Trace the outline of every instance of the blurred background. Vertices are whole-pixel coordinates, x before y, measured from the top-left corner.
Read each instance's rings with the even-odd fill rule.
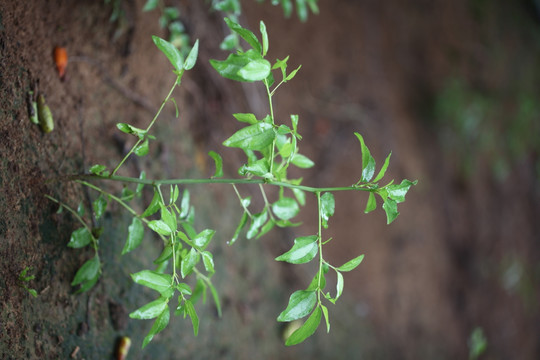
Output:
[[[266,1],[243,0],[240,24],[256,31],[264,19],[270,38],[269,59],[289,57],[289,67],[303,66],[294,79],[278,90],[274,103],[277,119],[287,123],[291,113],[300,116],[301,151],[315,161],[316,167],[298,174],[311,186],[341,186],[356,183],[361,173],[361,150],[353,131],[361,133],[380,167],[389,151],[393,151],[387,178],[418,180],[399,209],[400,217],[387,227],[383,209],[364,215],[367,195],[336,193],[336,213],[324,235],[335,239],[325,248],[327,260],[337,265],[365,253],[363,264],[345,276],[345,295],[330,309],[331,333],[321,329],[303,345],[287,349],[282,342],[284,327],[274,321],[293,291],[306,286],[316,269],[275,263],[272,259],[289,248],[294,237],[313,233],[317,215],[312,198],[302,211],[302,227],[274,232],[256,241],[241,240],[231,248],[225,244],[241,215],[235,196],[219,187],[192,190],[198,218],[223,231],[216,243],[216,286],[222,295],[224,318],[218,319],[210,305],[200,308],[200,336],[194,339],[189,325],[178,319],[142,352],[139,343],[151,326],[140,321],[114,327],[115,303],[126,313],[145,303],[127,275],[148,263],[154,247],[125,259],[118,256],[125,236],[118,225],[120,209],[110,208],[104,246],[107,278],[90,294],[72,296],[69,281],[85,256],[64,247],[76,225],[69,217],[58,218],[53,205],[41,201],[43,191],[74,201],[83,191],[73,185],[36,182],[56,175],[80,172],[95,162],[113,164],[126,145],[115,133],[116,121],[145,124],[171,84],[169,63],[151,44],[150,34],[166,37],[176,30],[160,28],[160,11],[141,12],[146,1],[8,1],[0,5],[2,140],[0,235],[5,239],[0,247],[3,260],[1,351],[4,359],[17,358],[24,352],[28,358],[67,358],[78,348],[75,358],[100,359],[111,357],[118,336],[128,334],[135,342],[128,358],[213,359],[540,359],[540,8],[537,0],[478,0],[432,1],[319,0],[320,14],[310,14],[305,22]],[[241,112],[269,113],[262,88],[221,79],[207,61],[228,56],[218,45],[227,33],[220,12],[209,11],[209,1],[188,0],[163,2],[178,9],[183,33],[202,42],[198,64],[175,95],[181,110],[180,121],[175,119],[172,106],[156,130],[162,141],[147,160],[130,163],[127,175],[136,176],[141,168],[169,178],[209,176],[213,163],[205,154],[212,149],[224,153],[227,173],[234,175],[243,155],[219,145],[239,126],[229,114]],[[25,118],[24,95],[35,77],[49,97],[57,129],[45,138]],[[17,289],[15,277],[26,264],[34,265],[39,296],[35,301]],[[72,57],[65,82],[59,80],[49,55],[56,44],[64,45]],[[248,187],[243,194],[257,191]]]

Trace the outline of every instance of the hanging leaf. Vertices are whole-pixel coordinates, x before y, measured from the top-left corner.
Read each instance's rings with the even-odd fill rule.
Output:
[[[167,41],[156,36],[152,36],[153,41],[160,50],[169,60],[175,69],[179,74],[183,69],[183,59],[181,54],[177,48],[171,43]]]
[[[328,228],[328,221],[330,217],[334,215],[335,209],[335,202],[333,194],[329,192],[323,193],[320,199],[321,203],[321,207],[320,212],[322,220],[322,224],[324,228]]]
[[[142,348],[145,348],[148,343],[153,339],[153,337],[167,327],[168,324],[170,319],[170,312],[168,306],[166,306],[166,307],[160,314],[155,321],[151,329],[147,335],[145,337],[142,344]]]
[[[303,325],[294,332],[291,335],[286,341],[285,345],[290,346],[295,345],[301,343],[310,336],[314,334],[320,323],[322,315],[322,311],[320,307],[317,307]]]
[[[160,297],[158,299],[146,304],[138,309],[129,314],[129,317],[135,319],[152,319],[158,317],[166,309],[168,309],[168,298]]]
[[[284,220],[288,220],[296,216],[299,212],[299,205],[293,198],[283,197],[278,200],[272,204],[272,210],[275,215],[280,219]]]
[[[216,169],[212,178],[218,178],[223,177],[223,169],[222,162],[223,164],[222,158],[219,154],[213,151],[211,151],[207,154],[214,160]]]
[[[70,240],[67,245],[68,247],[75,248],[81,248],[88,245],[91,241],[92,239],[92,235],[91,234],[86,227],[82,227],[72,232],[70,239]]]
[[[316,303],[317,299],[316,291],[297,290],[290,297],[288,305],[286,309],[278,316],[277,321],[284,322],[292,321],[298,319],[302,318],[309,314],[313,309]]]
[[[361,263],[364,257],[363,253],[362,255],[350,260],[341,266],[336,269],[343,272],[353,271],[352,270],[354,269]]]
[[[310,261],[315,257],[318,252],[318,236],[314,235],[311,236],[299,237],[294,240],[294,245],[290,250],[274,259],[280,261],[285,261],[293,264],[297,264],[306,263]]]
[[[122,255],[123,255],[133,250],[138,247],[141,243],[143,239],[144,235],[144,228],[142,222],[139,218],[135,217],[132,220],[131,224],[128,228],[128,236],[126,242],[122,251]]]

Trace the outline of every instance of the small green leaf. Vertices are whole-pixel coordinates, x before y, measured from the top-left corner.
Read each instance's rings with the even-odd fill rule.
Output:
[[[148,223],[148,227],[155,232],[159,234],[167,236],[171,234],[172,232],[171,228],[164,221],[160,220],[153,220]]]
[[[216,232],[215,230],[207,229],[206,229],[201,232],[194,238],[192,240],[193,244],[200,250],[204,250],[208,245]]]
[[[269,219],[261,228],[259,233],[256,237],[256,239],[258,239],[263,236],[271,230],[273,229],[276,224],[276,223],[273,219]]]
[[[176,215],[173,210],[172,214],[162,203],[161,206],[161,210],[160,214],[161,216],[161,220],[169,227],[170,231],[170,233],[174,232],[177,228],[177,222]]]
[[[400,203],[405,201],[405,196],[412,185],[416,185],[417,181],[413,182],[410,181],[405,179],[398,185],[390,185],[386,187],[387,192],[389,198],[394,199],[396,203]]]
[[[90,244],[90,243],[92,239],[92,235],[91,234],[86,227],[82,227],[72,232],[69,243],[67,245],[68,247],[75,248],[81,248]]]
[[[91,289],[97,282],[99,278],[99,271],[94,277],[88,280],[81,283],[79,288],[75,293],[75,294],[79,294],[87,291]]]
[[[191,320],[193,327],[194,335],[196,336],[198,335],[199,325],[199,320],[193,304],[190,300],[187,300],[184,302],[187,313]]]
[[[147,1],[144,6],[142,10],[144,12],[153,10],[157,8],[159,1],[160,0],[147,0]]]
[[[93,279],[97,276],[99,272],[100,266],[99,258],[96,256],[91,259],[85,262],[79,269],[76,273],[72,282],[71,281],[71,285],[74,286]]]
[[[182,219],[186,218],[189,214],[190,206],[190,194],[188,190],[189,189],[184,189],[182,196],[181,207],[179,217]]]
[[[128,228],[128,236],[126,242],[122,251],[122,255],[123,255],[133,250],[138,247],[141,243],[143,239],[144,235],[144,228],[142,222],[139,218],[135,217],[132,220],[131,224]]]
[[[142,191],[144,187],[144,184],[140,183],[138,183],[136,189],[135,193],[139,198],[141,195]],[[141,171],[139,178],[139,179],[143,180],[146,179],[146,175],[144,171]]]
[[[204,266],[206,270],[209,274],[213,274],[215,272],[214,265],[213,256],[210,252],[206,251],[204,251],[200,254],[202,254],[202,258]]]
[[[383,178],[389,165],[390,158],[392,154],[391,151],[388,156],[387,156],[383,165],[378,174],[373,181],[375,183],[376,183]]]
[[[145,156],[148,154],[149,150],[149,140],[147,139],[146,138],[143,142],[134,149],[134,153],[138,156],[140,157]]]
[[[195,248],[191,248],[190,252],[188,254],[185,258],[182,259],[181,266],[181,272],[182,278],[184,278],[191,273],[195,265],[199,262],[200,258],[199,253],[197,252]]]
[[[268,218],[268,214],[266,210],[264,210],[264,211],[258,214],[253,215],[252,221],[250,227],[248,228],[247,235],[246,234],[247,239],[251,239],[255,237],[259,231],[260,227],[265,223]]]
[[[207,154],[214,160],[216,169],[212,178],[218,178],[223,177],[223,167],[222,162],[223,164],[222,158],[219,154],[213,151],[211,151]]]
[[[129,124],[123,123],[117,123],[116,125],[119,130],[125,133],[134,135],[139,137],[143,137],[146,133],[148,131],[133,126]]]
[[[222,316],[222,312],[221,305],[218,293],[214,286],[210,281],[208,284],[208,288],[209,287],[215,304],[218,317],[220,317]]]
[[[387,224],[389,224],[395,220],[399,214],[399,213],[397,209],[397,202],[391,198],[389,197],[384,201],[383,206],[382,206],[386,213],[387,219]]]
[[[155,213],[160,209],[161,199],[158,191],[155,188],[154,193],[154,195],[149,205],[146,209],[141,215],[141,218],[144,218],[154,214]]]
[[[294,245],[290,250],[274,259],[277,261],[285,261],[293,264],[297,264],[306,263],[310,261],[315,257],[318,252],[318,238],[315,234],[311,236],[299,237],[294,240]]]
[[[268,36],[267,32],[266,27],[263,21],[260,21],[260,30],[262,37],[262,55],[263,57],[266,56],[268,49]]]
[[[96,175],[100,175],[102,172],[106,170],[106,166],[102,165],[99,165],[97,164],[90,167],[89,172]]]
[[[326,282],[324,274],[327,272],[325,269],[320,269],[314,277],[306,290],[309,291],[313,291],[319,289],[324,289],[326,285]]]
[[[161,253],[157,259],[152,263],[156,264],[162,264],[173,256],[173,250],[171,245],[166,245],[163,249]]]
[[[249,173],[256,176],[265,177],[269,175],[269,165],[266,158],[264,158],[256,161],[248,165],[243,165],[238,171],[240,175],[244,176]]]
[[[293,293],[290,297],[288,305],[286,309],[278,316],[277,321],[284,322],[292,321],[298,319],[302,318],[309,314],[313,309],[317,301],[316,291],[312,291],[298,290]]]
[[[248,214],[245,212],[244,212],[238,225],[236,229],[234,234],[229,243],[231,246],[238,238],[240,233],[247,223],[248,218]]]
[[[281,198],[272,204],[272,210],[275,215],[280,219],[284,220],[288,220],[296,216],[299,212],[299,206],[297,202],[292,198],[285,197],[281,197]]]
[[[263,80],[268,77],[270,73],[271,65],[267,60],[263,59],[255,59],[257,60],[252,60],[240,69],[237,74],[242,77],[246,81],[258,81]]]
[[[191,288],[188,284],[184,283],[178,283],[176,287],[181,294],[189,296],[193,293],[192,292]]]
[[[336,269],[343,272],[353,271],[352,270],[354,269],[361,263],[364,257],[363,253],[362,255],[350,260],[341,266]]]
[[[300,70],[302,65],[300,65],[300,66],[291,72],[290,74],[286,76],[285,81],[289,81],[293,79],[298,71]]]
[[[328,228],[328,221],[330,217],[334,215],[335,209],[335,202],[333,194],[329,192],[323,193],[320,199],[321,201],[321,205],[320,213],[322,220],[322,224],[324,228]]]
[[[146,304],[138,309],[129,314],[129,317],[135,319],[152,319],[158,317],[166,309],[168,309],[168,298],[160,297],[158,299]]]
[[[140,285],[145,286],[159,292],[163,295],[169,293],[172,287],[172,276],[168,274],[164,274],[149,270],[144,270],[131,275],[131,277],[134,282]],[[173,295],[172,294],[169,296],[163,296],[165,297],[169,297]]]
[[[361,145],[362,159],[362,175],[361,182],[369,182],[372,178],[374,174],[375,170],[375,161],[373,157],[372,157],[368,148],[365,144],[363,137],[359,133],[355,132],[355,134],[359,140]]]
[[[225,22],[230,29],[240,35],[257,53],[262,53],[262,47],[259,41],[253,32],[240,26],[239,24],[228,18],[224,18]]]
[[[310,336],[314,334],[320,323],[322,316],[322,311],[320,307],[317,307],[303,325],[294,332],[291,335],[286,341],[285,345],[288,346],[295,345],[301,343]]]
[[[194,44],[192,48],[185,61],[183,66],[185,70],[189,70],[193,68],[196,62],[198,55],[199,44],[199,40],[197,39]]]
[[[344,285],[344,279],[342,274],[338,271],[336,271],[337,278],[336,287],[336,293],[335,300],[337,300],[341,295],[343,291]]]
[[[156,36],[152,36],[153,41],[159,49],[169,60],[177,72],[181,72],[183,69],[183,61],[182,56],[178,49],[171,43],[167,41]]]
[[[370,192],[369,195],[365,210],[364,212],[367,214],[368,213],[376,209],[377,203],[376,205],[376,201],[375,194],[372,192]]]
[[[315,163],[307,157],[301,154],[297,153],[293,156],[293,157],[291,161],[293,164],[300,168],[309,168],[313,167]]]
[[[93,208],[96,219],[97,220],[101,218],[105,211],[107,206],[107,198],[102,194],[100,194],[98,198],[93,202]]]
[[[236,118],[234,119],[238,120],[238,121],[250,124],[255,124],[259,122],[253,113],[236,113],[232,115]]]
[[[326,324],[327,329],[327,333],[329,333],[330,329],[330,324],[328,310],[326,306],[322,304],[320,304],[321,310],[322,308],[322,313],[323,313]]]
[[[153,339],[153,337],[167,327],[168,324],[170,319],[170,312],[167,304],[165,309],[161,312],[155,321],[151,329],[147,335],[145,337],[142,344],[142,348],[145,348],[148,343]]]
[[[236,147],[249,150],[262,150],[271,145],[275,137],[275,133],[271,124],[262,122],[245,127],[239,130],[226,140],[223,143],[224,146],[231,147]]]

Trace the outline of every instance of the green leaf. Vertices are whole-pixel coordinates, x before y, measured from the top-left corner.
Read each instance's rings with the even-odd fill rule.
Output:
[[[375,194],[372,192],[370,192],[369,195],[365,210],[364,212],[367,214],[368,213],[376,209],[377,203],[376,205],[376,201]]]
[[[196,63],[198,55],[199,44],[199,40],[197,39],[194,44],[185,61],[183,66],[185,70],[189,70],[193,68]]]
[[[181,266],[181,272],[182,278],[184,278],[191,273],[195,265],[199,262],[200,258],[199,253],[197,252],[195,248],[191,248],[190,252],[188,254],[185,258],[182,259]]]
[[[258,53],[262,53],[262,47],[259,41],[253,32],[240,26],[239,24],[228,18],[224,18],[225,21],[228,27],[239,35]]]
[[[389,198],[394,199],[396,203],[400,203],[405,201],[405,196],[412,185],[416,185],[417,181],[413,182],[410,181],[405,179],[398,185],[390,185],[386,187],[387,192]]]
[[[302,318],[309,314],[313,309],[317,301],[317,295],[316,291],[297,290],[290,297],[288,305],[286,309],[278,316],[277,321],[284,322],[292,321],[298,319]]]
[[[223,169],[222,162],[223,164],[222,158],[219,154],[213,151],[211,151],[207,154],[214,160],[216,169],[212,178],[218,178],[223,177]]]
[[[264,210],[264,211],[258,214],[253,215],[252,221],[250,227],[248,228],[247,235],[246,234],[247,239],[251,239],[255,237],[257,234],[261,226],[265,223],[268,218],[268,214],[266,210]]]
[[[131,224],[128,228],[128,236],[126,242],[122,251],[122,255],[123,255],[133,250],[138,247],[141,243],[143,239],[144,235],[144,228],[142,222],[139,218],[135,217],[132,220]]]
[[[284,220],[288,220],[296,216],[299,212],[299,206],[297,202],[292,198],[285,197],[281,197],[281,198],[272,204],[272,210],[275,215],[280,219]]]
[[[252,60],[240,69],[237,74],[242,77],[246,81],[258,81],[266,79],[270,73],[271,65],[267,60],[263,59],[256,59]]]
[[[177,199],[178,201],[179,193],[179,189],[177,185],[176,184],[173,188],[171,185],[170,205],[171,204],[176,203]]]
[[[315,257],[318,252],[318,238],[315,234],[311,236],[299,237],[294,240],[294,245],[290,250],[283,254],[275,258],[276,261],[285,261],[293,264],[297,264],[306,263],[310,261]]]
[[[350,260],[341,266],[336,269],[343,272],[353,271],[352,270],[354,269],[361,263],[364,257],[363,253],[362,255]]]
[[[191,320],[193,327],[194,335],[196,336],[198,335],[199,325],[199,320],[193,304],[190,300],[186,300],[184,303],[187,313]]]
[[[210,242],[212,238],[216,232],[215,230],[207,229],[206,229],[201,232],[194,238],[192,240],[193,244],[200,250],[204,250]]]
[[[327,329],[327,333],[329,333],[330,329],[330,324],[328,310],[326,306],[322,304],[320,304],[320,308],[322,309],[322,312],[324,316],[326,324]]]
[[[326,286],[326,282],[324,274],[328,272],[323,269],[320,269],[314,277],[306,290],[309,291],[313,291],[318,289],[322,289]]]
[[[204,251],[200,254],[202,254],[202,258],[204,266],[206,270],[209,274],[211,274],[215,273],[214,265],[213,256],[210,252],[206,251]]]
[[[240,175],[244,176],[249,173],[256,176],[265,177],[270,175],[269,170],[269,165],[266,158],[264,158],[256,161],[248,165],[243,165],[238,171]]]
[[[310,336],[314,334],[320,323],[322,316],[322,311],[320,307],[317,307],[303,325],[294,332],[291,335],[286,341],[285,345],[288,346],[295,345],[301,343]]]
[[[86,227],[82,227],[72,232],[69,243],[67,245],[68,247],[75,248],[81,248],[90,244],[90,243],[92,239],[92,235],[91,234]]]
[[[100,175],[102,172],[106,170],[106,166],[102,165],[94,164],[96,165],[91,166],[89,170],[89,172],[96,175]]]
[[[271,124],[262,122],[242,128],[222,143],[224,146],[231,147],[235,147],[250,150],[262,150],[271,145],[275,137],[275,133]]]
[[[260,30],[262,37],[262,55],[263,57],[266,56],[268,49],[268,36],[267,32],[266,27],[263,21],[260,21]]]
[[[254,53],[252,49],[247,52],[241,54],[230,54],[225,61],[220,61],[212,59],[209,61],[216,71],[222,76],[229,79],[237,81],[246,82],[261,81],[267,78],[270,74],[271,64],[266,60],[261,58],[259,54]]]
[[[147,0],[147,1],[144,6],[142,10],[144,12],[153,10],[157,8],[159,1],[160,0]]]
[[[302,65],[299,66],[299,67],[294,70],[288,75],[286,77],[284,80],[287,81],[289,81],[293,79],[298,71],[300,70]]]
[[[234,234],[229,243],[231,246],[238,238],[240,233],[247,223],[248,218],[248,214],[245,212],[244,212],[238,225],[234,233]]]
[[[138,156],[140,157],[145,156],[148,154],[149,150],[149,140],[147,139],[146,138],[143,142],[134,149],[134,153]]]
[[[173,233],[177,228],[177,224],[176,215],[173,210],[173,214],[164,206],[166,205],[161,204],[161,210],[160,214],[161,216],[161,220],[169,227],[170,233]],[[167,234],[162,234],[165,235]]]
[[[134,282],[140,285],[145,286],[159,292],[161,294],[165,297],[169,297],[172,296],[172,292],[169,296],[165,296],[171,291],[172,287],[172,276],[168,274],[164,274],[149,270],[144,270],[131,275],[131,277]]]
[[[168,309],[168,298],[161,297],[149,303],[148,303],[136,310],[129,314],[129,317],[135,319],[152,319],[157,317],[167,309]]]
[[[304,206],[306,202],[306,195],[304,191],[296,188],[293,188],[292,190],[298,202],[301,206]]]
[[[161,253],[157,259],[152,263],[156,264],[161,264],[172,257],[173,255],[173,250],[171,245],[166,245],[163,249]]]
[[[390,158],[392,154],[391,151],[388,156],[387,156],[383,165],[375,179],[372,181],[375,183],[382,179],[384,176],[389,165]]]
[[[160,314],[155,321],[151,329],[147,335],[145,337],[142,344],[142,348],[145,348],[148,343],[153,339],[153,337],[167,327],[168,324],[170,319],[170,312],[167,304],[166,308],[160,313]]]
[[[105,211],[107,206],[107,198],[102,194],[100,194],[98,198],[93,202],[93,208],[96,219],[97,220],[101,218]]]
[[[171,228],[164,221],[160,220],[153,220],[148,223],[148,227],[155,232],[159,234],[167,236],[171,234],[172,232]]]
[[[338,271],[336,271],[337,278],[336,287],[336,295],[334,300],[337,300],[341,295],[343,291],[344,286],[344,282],[343,275]]]
[[[259,122],[253,113],[236,113],[232,115],[236,118],[234,119],[238,120],[238,121],[250,124],[255,124]]]
[[[184,295],[190,296],[192,293],[191,287],[188,284],[184,283],[180,283],[175,287],[179,290],[178,291]]]
[[[96,256],[91,259],[85,262],[79,269],[76,273],[72,282],[71,281],[71,285],[74,286],[93,279],[96,278],[99,272],[100,266],[99,258]]]
[[[301,154],[297,153],[293,156],[293,157],[291,161],[293,164],[300,168],[309,168],[313,167],[315,163],[307,157]]]
[[[189,189],[184,189],[182,196],[181,207],[179,217],[182,219],[186,218],[189,214],[190,206],[190,194],[188,190]]]
[[[271,230],[273,229],[276,224],[276,223],[273,219],[269,219],[261,228],[259,233],[256,237],[256,239],[258,239],[263,236]]]
[[[119,130],[125,133],[135,135],[139,137],[140,137],[144,136],[147,132],[148,131],[133,126],[129,124],[123,123],[117,123],[116,125]]]
[[[157,189],[154,190],[154,195],[149,205],[146,209],[141,215],[142,218],[144,218],[154,214],[155,213],[160,209],[161,199]]]
[[[183,61],[182,56],[178,49],[171,43],[167,41],[156,36],[152,36],[153,41],[159,49],[169,60],[175,69],[179,74],[183,69]]]
[[[389,197],[384,201],[383,206],[382,206],[386,213],[387,219],[387,224],[389,224],[395,220],[399,214],[398,210],[397,209],[397,202],[391,198]]]
[[[91,289],[97,282],[99,278],[99,273],[95,273],[97,274],[92,278],[88,280],[81,283],[79,289],[74,293],[77,294],[82,293],[87,291]]]
[[[210,289],[213,299],[214,302],[216,306],[217,314],[218,312],[218,317],[221,317],[222,315],[222,311],[219,296],[217,291],[214,286],[211,282],[208,282],[208,286]]]
[[[322,220],[322,224],[324,228],[328,228],[328,221],[330,217],[334,215],[335,209],[335,202],[333,194],[329,192],[323,193],[320,199],[321,201],[321,205],[320,213]]]
[[[372,157],[368,148],[365,144],[363,137],[359,133],[355,132],[355,134],[359,140],[361,145],[362,159],[362,175],[361,182],[369,182],[372,178],[374,174],[375,170],[375,161],[373,157]]]

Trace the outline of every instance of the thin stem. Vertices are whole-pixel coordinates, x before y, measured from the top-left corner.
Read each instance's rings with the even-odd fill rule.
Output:
[[[168,94],[162,103],[156,114],[148,126],[145,131],[148,132],[152,127],[158,118],[165,105],[169,100],[176,86],[180,84],[180,80],[183,73],[182,71],[175,81]],[[112,172],[111,175],[112,177],[116,173],[137,147],[143,142],[145,137],[141,138],[143,139],[139,138],[135,144],[120,162]]]
[[[273,92],[270,92],[270,89],[267,81],[265,78],[264,82],[268,97],[271,121],[272,121],[272,125],[275,125],[274,116],[273,105],[272,98]],[[273,173],[274,155],[276,143],[276,139],[274,138],[272,145],[270,160],[270,173]]]
[[[239,200],[241,205],[246,213],[247,213],[250,218],[252,218],[253,217],[251,213],[248,208],[244,205],[243,200],[235,184],[232,184],[232,185]]]
[[[131,177],[119,176],[112,176],[104,177],[92,174],[83,174],[65,177],[69,180],[80,180],[84,179],[89,180],[106,180],[119,182],[143,184],[155,186],[162,185],[185,185],[208,184],[227,184],[231,185],[240,184],[263,184],[293,189],[297,189],[312,193],[323,192],[330,192],[354,190],[372,192],[379,190],[376,188],[370,188],[360,187],[355,185],[338,187],[313,187],[301,185],[297,185],[285,182],[273,181],[265,179],[214,179],[210,178],[198,179],[167,179],[163,180],[143,179]]]
[[[322,291],[321,286],[322,269],[323,265],[322,244],[322,217],[321,210],[322,212],[321,203],[321,194],[322,193],[318,192],[316,194],[317,198],[318,210],[318,236],[319,258],[319,268],[318,287],[317,285],[318,291],[318,302],[320,305],[321,301],[321,295]]]
[[[76,211],[66,204],[46,194],[44,196],[48,199],[56,203],[65,208],[74,215],[77,220],[84,226],[90,235],[92,240],[92,244],[98,258],[99,258],[98,249],[98,241],[94,236],[91,229],[87,224]]]

